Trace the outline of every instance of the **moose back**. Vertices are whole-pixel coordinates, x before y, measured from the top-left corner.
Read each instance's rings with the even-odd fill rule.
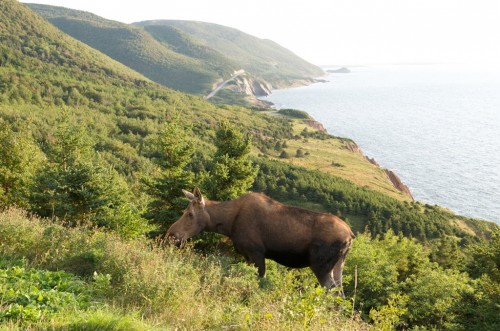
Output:
[[[204,199],[199,189],[195,188],[193,193],[182,190],[190,202],[180,219],[171,226],[166,234],[168,240],[179,246],[188,239],[203,231],[215,232],[228,236],[232,241],[237,251],[258,268],[258,273],[261,278],[265,275],[265,258],[271,259],[287,267],[296,268],[310,267],[321,285],[329,289],[333,287],[342,287],[342,272],[346,255],[352,243],[354,236],[349,226],[339,218],[333,215],[315,212],[282,204],[262,194],[256,193],[247,194],[231,201],[219,202]]]

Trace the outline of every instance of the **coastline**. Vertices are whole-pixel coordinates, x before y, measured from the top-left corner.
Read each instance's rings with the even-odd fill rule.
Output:
[[[361,154],[367,162],[380,169],[384,172],[388,180],[393,186],[397,190],[409,197],[412,201],[416,201],[410,189],[393,170],[387,169],[381,166],[373,157],[371,158],[365,155],[359,146],[350,138],[344,137],[353,142],[348,145],[348,148],[351,152]],[[300,110],[306,112],[310,116],[311,120],[304,120],[304,123],[314,129],[327,134],[333,137],[336,137],[328,131],[323,124],[312,117],[307,111]],[[254,96],[256,101],[256,106],[267,109],[279,110],[273,102],[266,100],[259,99],[259,96]],[[314,79],[308,84],[300,84],[289,86],[285,88],[279,88],[282,89],[288,89],[298,87],[307,86],[318,83],[329,82],[323,79]],[[272,94],[272,91],[277,89],[272,89],[268,95]]]
[[[482,70],[465,70],[461,67],[448,65],[409,66],[393,65],[374,65],[354,69],[352,74],[333,74],[326,77],[331,83],[313,85],[302,88],[276,90],[263,100],[275,102],[277,108],[292,108],[303,109],[325,124],[329,131],[337,136],[350,137],[356,141],[367,155],[373,156],[385,167],[395,171],[410,188],[416,200],[424,204],[442,206],[460,215],[477,219],[491,220],[500,225],[498,200],[500,196],[498,167],[493,166],[500,163],[500,154],[490,152],[498,149],[500,141],[492,138],[497,134],[500,123],[498,108],[500,97],[497,92],[500,85],[499,72],[486,72]]]

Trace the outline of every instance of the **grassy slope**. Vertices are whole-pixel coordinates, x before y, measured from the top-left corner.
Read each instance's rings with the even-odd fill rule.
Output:
[[[292,81],[304,81],[323,74],[321,69],[304,61],[291,52],[271,41],[259,39],[231,28],[210,24],[193,22],[159,21],[143,22],[131,25],[105,19],[90,13],[58,7],[34,4],[29,4],[29,6],[65,32],[163,85],[185,92],[197,94],[205,94],[211,90],[213,84],[221,79],[229,77],[234,71],[242,68],[259,78],[273,83],[276,87],[285,86]],[[230,36],[231,42],[226,41],[226,36]]]
[[[96,74],[105,73],[112,79],[117,78],[128,80],[134,79],[146,81],[145,77],[114,60],[105,56],[101,53],[82,44],[69,37],[23,6],[13,6],[11,0],[1,2],[0,22],[3,59],[3,64],[9,64],[8,53],[20,52],[27,56],[26,63],[16,63],[19,67],[26,68],[37,63],[32,62],[32,58],[42,58],[47,65],[61,65],[69,67],[75,64],[85,64],[85,70]],[[40,69],[36,65],[33,70]]]
[[[150,33],[153,37],[166,46],[180,54],[203,61],[202,65],[218,73],[220,77],[227,78],[233,73],[235,69],[239,69],[237,64],[233,62],[219,52],[209,46],[203,44],[177,28],[169,26],[157,25],[159,26],[144,26],[145,30]]]
[[[399,200],[404,201],[410,201],[409,197],[395,188],[390,181],[382,168],[376,166],[367,161],[361,153],[353,152],[347,147],[351,140],[331,137],[321,139],[309,137],[297,140],[287,140],[287,147],[284,149],[291,157],[287,159],[281,159],[283,162],[316,170],[346,179],[362,187],[366,187],[372,190],[377,191]],[[305,128],[312,133],[316,130],[297,120],[294,129],[295,134],[300,134]],[[297,149],[309,154],[302,157],[296,157]],[[280,152],[272,153],[272,159],[279,159]]]
[[[25,312],[23,323],[7,318],[3,326],[9,329],[104,330],[154,330],[177,329],[201,330],[214,329],[248,330],[317,330],[339,328],[346,330],[367,330],[369,326],[341,305],[332,310],[334,296],[315,288],[313,275],[309,270],[291,271],[270,262],[267,280],[259,285],[254,268],[224,256],[202,256],[189,249],[181,251],[173,248],[162,249],[143,240],[123,240],[113,234],[80,228],[74,229],[28,217],[17,209],[0,212],[0,288],[8,284],[19,296],[0,297],[0,305],[10,312]],[[44,270],[64,270],[71,273],[54,285],[46,285],[55,276]],[[12,265],[26,267],[26,275],[13,276]],[[42,295],[51,295],[40,302],[29,286],[38,286]],[[3,269],[12,274],[7,280],[1,277]],[[12,301],[21,303],[15,309],[10,305]],[[32,303],[27,306],[26,301],[25,293]],[[299,284],[304,288],[300,291],[295,290]],[[3,317],[0,312],[0,326]]]

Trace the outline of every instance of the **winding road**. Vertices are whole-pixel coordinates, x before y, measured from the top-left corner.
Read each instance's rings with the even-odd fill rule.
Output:
[[[241,69],[239,70],[234,72],[234,74],[227,80],[219,84],[211,93],[204,97],[205,100],[207,100],[214,96],[215,94],[229,82],[235,78],[245,73],[245,70]]]

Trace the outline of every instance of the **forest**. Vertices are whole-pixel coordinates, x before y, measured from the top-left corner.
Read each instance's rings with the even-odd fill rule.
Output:
[[[304,114],[297,110],[277,116],[239,106],[211,104],[200,98],[163,87],[61,32],[17,1],[7,0],[0,4],[0,325],[5,329],[103,330],[226,329],[315,330],[334,329],[367,330],[413,329],[492,330],[500,329],[500,230],[496,224],[460,216],[440,207],[397,199],[340,177],[313,169],[287,163],[276,157],[286,144],[296,141],[307,146],[317,140],[337,142],[340,138],[310,130],[297,132],[296,128]],[[349,223],[357,235],[344,270],[346,299],[337,298],[317,285],[310,270],[292,270],[270,262],[267,278],[258,280],[255,267],[246,264],[225,238],[210,233],[195,238],[182,251],[161,242],[161,236],[187,205],[180,189],[191,189],[197,185],[209,199],[228,200],[250,191],[263,192],[282,202],[340,216]]]

